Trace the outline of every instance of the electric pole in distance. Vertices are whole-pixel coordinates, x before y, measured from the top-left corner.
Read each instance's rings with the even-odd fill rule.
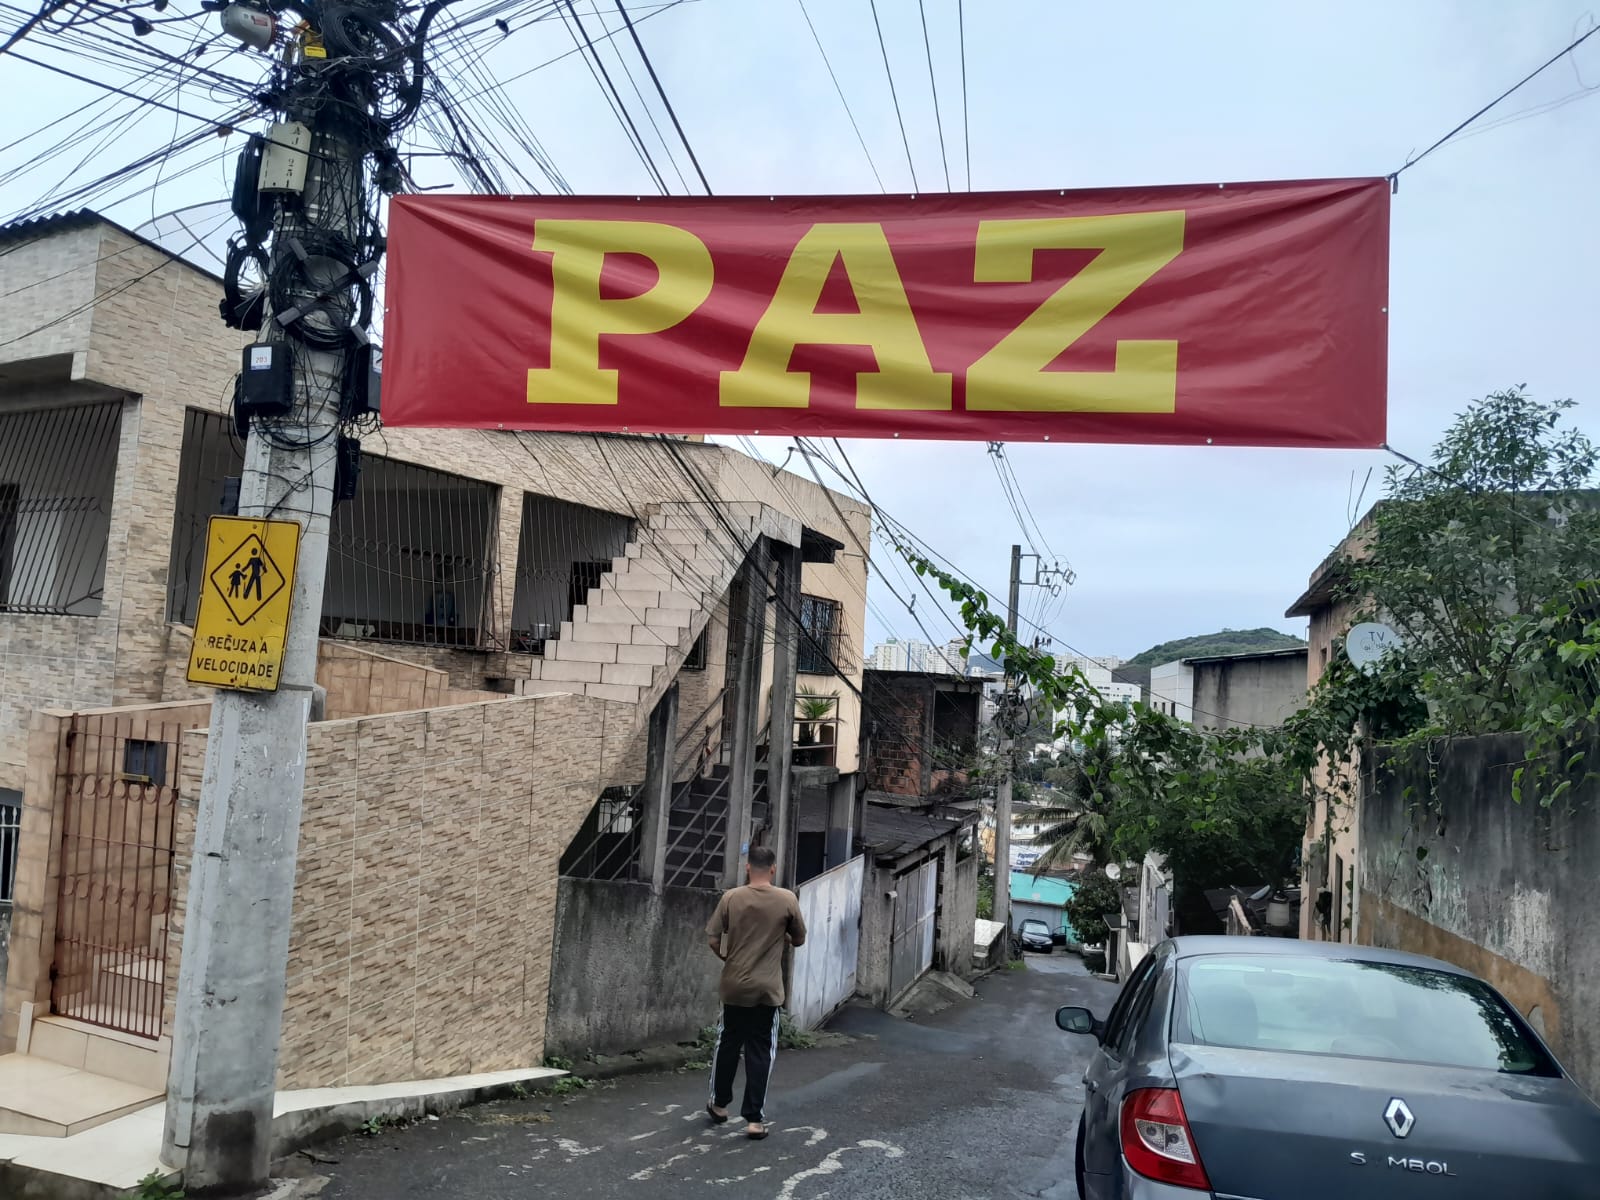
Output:
[[[313,714],[318,640],[331,514],[337,499],[353,495],[359,462],[358,432],[377,421],[371,345],[372,278],[384,248],[377,213],[380,192],[398,191],[403,179],[393,141],[422,101],[424,39],[438,3],[428,5],[412,28],[394,4],[266,0],[259,4],[216,4],[225,32],[278,58],[264,101],[279,116],[240,156],[232,204],[244,228],[230,247],[221,317],[235,328],[259,331],[244,355],[235,395],[235,423],[247,439],[237,516],[295,523],[299,562],[274,567],[293,579],[273,691],[224,685],[213,698],[185,919],[162,1159],[184,1171],[185,1187],[209,1193],[249,1191],[267,1180],[306,754],[306,727]]]
[[[1015,763],[1013,715],[1017,710],[1014,702],[1016,681],[1008,664],[1005,675],[1005,692],[1000,711],[1006,715],[999,750],[1001,775],[997,786],[996,811],[993,919],[1006,927],[1007,932],[1004,943],[1009,958],[1011,937],[1010,898],[1010,838],[1012,822],[1012,798]],[[1022,551],[1020,545],[1012,545],[1011,552],[1007,616],[1007,629],[1014,638],[1017,628]]]
[[[999,710],[999,722],[1002,738],[999,747],[1000,774],[996,795],[995,864],[993,919],[1007,927],[1005,943],[1009,956],[1011,919],[1010,908],[1010,846],[1013,817],[1013,785],[1017,758],[1016,737],[1025,736],[1033,722],[1026,700],[1017,693],[1018,680],[1007,663],[1005,677],[1005,691]],[[1058,561],[1054,566],[1045,567],[1037,554],[1024,555],[1019,544],[1011,547],[1007,616],[1007,629],[1014,639],[1017,632],[1020,589],[1024,586],[1045,587],[1055,594],[1073,582],[1075,577],[1071,569]],[[1022,564],[1025,558],[1035,558],[1035,576],[1031,581],[1022,579]]]

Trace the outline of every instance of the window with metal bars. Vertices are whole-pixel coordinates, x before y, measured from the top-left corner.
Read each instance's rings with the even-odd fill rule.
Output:
[[[494,484],[372,455],[365,455],[355,498],[334,509],[321,622],[322,636],[468,648],[488,647],[498,640],[492,627],[498,490]],[[168,618],[193,625],[203,578],[206,526],[211,516],[223,513],[243,468],[242,446],[226,418],[192,409],[187,415],[181,460],[169,574]]]
[[[839,601],[802,594],[800,613],[800,632],[797,661],[797,669],[801,674],[834,675],[834,663],[838,660],[842,631],[842,609]]]
[[[559,637],[562,622],[571,620],[575,606],[589,604],[591,590],[598,587],[616,558],[623,556],[636,524],[627,516],[534,494],[525,494],[516,568],[511,624],[510,650],[542,654],[545,642]]]
[[[96,617],[101,612],[113,493],[121,427],[122,401],[0,412],[0,611]]]
[[[22,793],[14,789],[0,789],[0,904],[10,904],[13,900],[20,839],[21,807]]]

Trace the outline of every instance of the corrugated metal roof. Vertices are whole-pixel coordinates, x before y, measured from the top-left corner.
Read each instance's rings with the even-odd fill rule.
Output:
[[[866,806],[861,840],[864,847],[880,858],[898,858],[943,837],[976,820],[976,814],[964,819],[948,819],[934,816],[919,810],[870,804]]]

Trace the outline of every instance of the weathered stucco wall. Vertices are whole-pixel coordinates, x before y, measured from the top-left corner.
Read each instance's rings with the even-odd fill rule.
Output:
[[[1600,927],[1592,913],[1596,861],[1600,863],[1600,785],[1591,783],[1549,809],[1511,800],[1512,773],[1524,754],[1518,738],[1498,736],[1455,741],[1437,749],[1431,782],[1428,764],[1381,753],[1362,790],[1360,874],[1362,917],[1359,941],[1434,956],[1467,968],[1489,980],[1545,1034],[1560,1060],[1592,1094],[1600,1093]]]
[[[719,891],[667,887],[657,896],[648,885],[561,877],[557,893],[556,930],[545,1035],[547,1052],[577,1059],[588,1055],[624,1053],[670,1042],[692,1040],[703,1026],[716,1023],[720,1009],[718,986],[720,964],[707,948],[704,930],[718,903]]]
[[[1195,726],[1212,729],[1279,725],[1304,704],[1307,686],[1307,653],[1264,655],[1194,662],[1192,705]]]

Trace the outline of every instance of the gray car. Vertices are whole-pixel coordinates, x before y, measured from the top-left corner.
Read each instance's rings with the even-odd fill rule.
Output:
[[[1093,1036],[1101,1043],[1084,1076],[1085,1104],[1077,1135],[1077,1183],[1083,1200],[1348,1200],[1506,1200],[1589,1200],[1600,1195],[1600,1111],[1565,1074],[1535,1032],[1495,990],[1469,973],[1434,959],[1365,947],[1269,938],[1185,937],[1165,942],[1139,963],[1104,1021],[1084,1008],[1060,1008],[1055,1017],[1060,1029]]]

